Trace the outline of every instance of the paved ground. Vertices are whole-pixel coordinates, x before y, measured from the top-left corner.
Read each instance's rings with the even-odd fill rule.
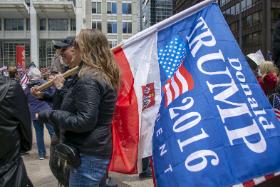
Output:
[[[36,143],[33,143],[33,148],[28,155],[23,156],[23,157],[28,174],[32,181],[35,187],[58,187],[57,182],[50,171],[48,163],[49,161],[48,157],[44,160],[40,160],[38,159],[37,148]],[[137,175],[126,175],[114,173],[110,173],[109,176],[111,176],[114,182],[115,181],[118,185],[118,187],[152,187],[153,183],[151,179],[144,180],[140,180]],[[50,141],[48,136],[46,136],[45,140],[47,148],[48,152],[49,150],[49,145]],[[34,140],[35,142],[35,138],[33,138]],[[45,134],[47,134],[46,131]]]

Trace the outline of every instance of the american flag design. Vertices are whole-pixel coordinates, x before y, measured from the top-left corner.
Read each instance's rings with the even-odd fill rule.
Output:
[[[191,75],[186,69],[183,64],[182,64],[175,74],[172,78],[167,80],[167,85],[166,83],[163,89],[164,90],[165,102],[165,106],[167,107],[168,105],[182,94],[188,91],[193,89],[194,85],[194,82]]]
[[[276,176],[280,175],[280,172],[276,172],[278,173],[274,173],[269,175],[258,177],[240,184],[234,185],[231,187],[252,187],[262,183]]]
[[[272,100],[272,106],[276,115],[277,118],[280,122],[280,95],[278,94],[273,94],[272,97],[273,97]]]
[[[184,66],[184,62],[186,54],[186,45],[184,41],[183,41],[179,38],[175,37],[162,49],[159,50],[158,55],[159,63],[161,68],[164,72],[167,78],[168,78],[166,82],[167,82],[163,87],[164,94],[165,100],[165,107],[166,107],[177,98],[182,94],[188,91],[193,89],[194,85],[194,82],[191,75]]]
[[[26,74],[27,73],[23,73],[20,77],[21,77],[20,80],[20,85],[21,85],[23,89],[25,89],[29,81],[29,79]]]

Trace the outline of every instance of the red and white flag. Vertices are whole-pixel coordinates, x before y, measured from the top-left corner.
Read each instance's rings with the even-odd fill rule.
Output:
[[[113,155],[111,161],[109,170],[112,171],[131,174],[138,173],[138,169],[137,165],[138,159],[153,155],[152,154],[152,137],[154,124],[158,111],[161,100],[161,91],[162,87],[160,83],[160,72],[158,64],[157,47],[157,37],[156,33],[143,38],[143,32],[136,35],[132,38],[128,40],[120,47],[116,48],[113,50],[117,64],[119,65],[121,72],[121,87],[118,96],[112,128],[113,140]]]

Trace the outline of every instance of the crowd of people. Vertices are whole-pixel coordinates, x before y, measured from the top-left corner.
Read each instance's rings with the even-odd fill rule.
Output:
[[[1,76],[0,81],[0,135],[1,142],[10,142],[2,146],[0,153],[0,176],[1,174],[0,186],[6,187],[15,186],[33,186],[27,175],[23,162],[21,158],[21,153],[30,151],[32,143],[31,122],[35,128],[39,159],[44,159],[46,155],[43,134],[43,128],[46,126],[51,137],[50,167],[55,176],[62,185],[71,187],[80,186],[105,186],[106,176],[109,163],[112,153],[112,146],[111,123],[116,101],[120,77],[119,70],[115,62],[106,37],[103,33],[97,30],[85,29],[80,32],[76,37],[68,37],[62,41],[55,41],[53,46],[57,49],[60,60],[58,66],[54,65],[55,72],[48,78],[53,80],[53,87],[43,91],[38,88],[39,85],[45,82],[38,68],[34,67],[30,67],[27,73],[29,82],[23,91],[15,70],[14,76],[9,68],[10,77]],[[64,63],[69,69],[78,66],[78,71],[68,78],[64,78],[61,73],[64,71]],[[61,59],[63,63],[61,67]]]

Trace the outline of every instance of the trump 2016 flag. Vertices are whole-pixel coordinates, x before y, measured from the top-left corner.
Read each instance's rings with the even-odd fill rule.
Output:
[[[117,63],[120,65],[122,74],[122,87],[118,102],[124,105],[117,105],[116,116],[120,119],[117,124],[120,125],[119,133],[114,133],[114,138],[122,141],[114,147],[111,169],[119,167],[117,163],[128,166],[134,172],[136,168],[136,156],[146,157],[152,153],[157,186],[197,187],[204,186],[252,186],[276,174],[280,169],[280,125],[269,103],[251,71],[217,4],[210,0],[207,0],[137,34],[122,44],[119,48],[114,51]],[[129,148],[133,148],[132,154],[122,155],[126,158],[113,157],[128,152]],[[129,130],[125,130],[124,125],[129,126]],[[125,113],[120,112],[123,106]],[[114,126],[115,132],[118,126]]]

